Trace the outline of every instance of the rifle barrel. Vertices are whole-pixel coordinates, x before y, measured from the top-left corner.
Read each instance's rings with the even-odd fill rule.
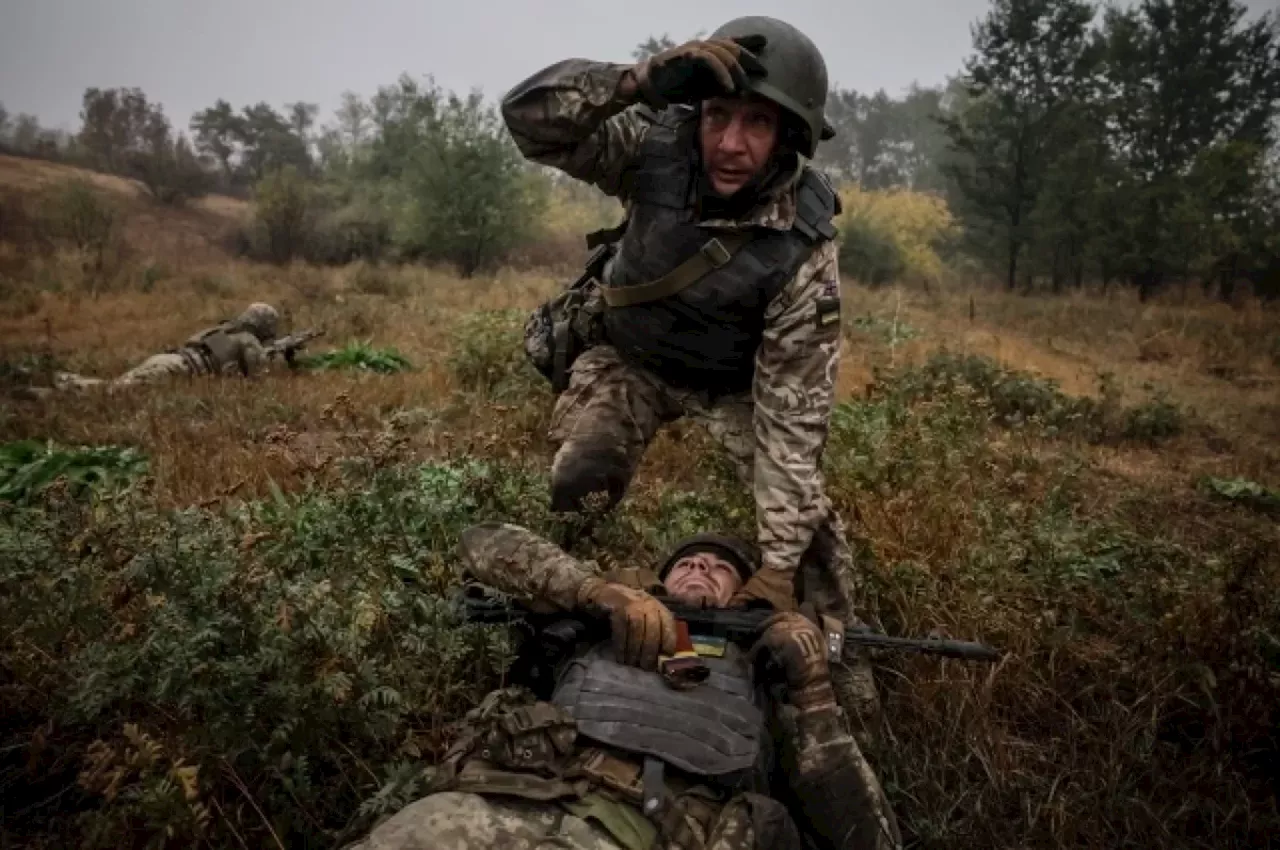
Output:
[[[855,646],[862,646],[886,649],[917,652],[967,660],[992,662],[999,661],[1002,656],[998,650],[976,642],[932,638],[918,639],[886,635],[872,632],[854,630],[846,632],[844,645],[846,654]]]

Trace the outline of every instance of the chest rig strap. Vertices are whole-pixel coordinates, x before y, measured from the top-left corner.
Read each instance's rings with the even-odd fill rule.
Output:
[[[624,287],[603,287],[602,295],[609,308],[625,307],[658,300],[675,295],[692,285],[710,272],[727,264],[737,252],[751,241],[751,234],[745,231],[732,231],[710,239],[700,250],[667,274],[652,282]]]

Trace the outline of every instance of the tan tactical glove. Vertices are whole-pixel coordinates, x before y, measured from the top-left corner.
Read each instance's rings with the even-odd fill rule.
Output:
[[[753,648],[753,653],[767,653],[784,672],[791,703],[803,710],[836,705],[832,687],[825,636],[819,627],[807,617],[797,612],[783,612],[775,615],[765,622],[761,636]]]
[[[660,52],[639,63],[633,71],[640,93],[648,103],[658,108],[664,108],[671,103],[695,103],[711,97],[731,95],[746,89],[748,73],[759,76],[766,71],[751,51],[763,49],[765,41],[763,36],[746,36],[736,40],[722,39],[689,42]]]
[[[597,606],[610,614],[612,641],[618,660],[622,663],[652,671],[656,670],[660,654],[671,655],[675,652],[677,632],[674,617],[660,601],[645,591],[591,576],[578,588],[577,601],[580,607]]]
[[[794,595],[794,585],[792,576],[775,569],[761,568],[730,599],[729,608],[743,608],[762,601],[778,611],[793,611],[797,607]]]

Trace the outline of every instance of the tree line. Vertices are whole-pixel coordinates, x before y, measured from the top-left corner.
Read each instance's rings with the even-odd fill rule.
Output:
[[[962,244],[947,246],[977,261],[1009,288],[1061,290],[1094,281],[1131,283],[1146,297],[1172,281],[1196,280],[1228,297],[1239,280],[1250,280],[1261,294],[1280,295],[1280,23],[1274,13],[1249,21],[1240,0],[1142,0],[1129,8],[1101,7],[1087,0],[996,0],[973,29],[973,52],[958,74],[937,87],[912,86],[901,96],[834,87],[826,109],[838,136],[820,147],[815,163],[835,177],[871,189],[909,189],[943,196],[961,225]],[[315,103],[233,105],[222,99],[195,114],[185,135],[138,89],[88,89],[83,96],[80,131],[73,136],[43,130],[32,115],[10,118],[0,105],[0,145],[19,152],[65,159],[136,178],[159,200],[173,204],[212,190],[255,195],[260,220],[244,240],[244,250],[269,258],[344,262],[354,258],[447,259],[469,272],[500,258],[523,238],[555,178],[519,158],[494,109],[476,92],[463,97],[406,76],[366,97],[347,91],[329,123],[320,126]],[[636,60],[675,44],[666,34],[636,45]]]
[[[963,253],[979,261],[1009,289],[1048,286],[1055,292],[1090,281],[1131,283],[1146,297],[1172,281],[1197,280],[1228,298],[1238,281],[1249,280],[1262,295],[1280,296],[1280,18],[1269,12],[1250,22],[1240,0],[1143,0],[1129,7],[1101,6],[1088,0],[993,0],[986,16],[973,27],[973,52],[959,73],[937,87],[912,86],[901,96],[832,87],[825,111],[838,136],[820,146],[814,163],[836,178],[869,189],[910,189],[942,195],[961,225]],[[665,34],[637,46],[636,59],[675,45]]]
[[[1172,281],[1198,280],[1228,296],[1238,280],[1248,279],[1273,296],[1280,292],[1280,26],[1274,13],[1249,22],[1239,0],[1143,0],[1130,8],[1100,8],[1084,0],[995,0],[987,16],[974,29],[975,51],[958,80],[961,98],[939,118],[949,141],[942,165],[953,209],[966,226],[969,250],[987,261],[1010,289],[1047,278],[1055,291],[1090,279],[1130,281],[1145,297]]]

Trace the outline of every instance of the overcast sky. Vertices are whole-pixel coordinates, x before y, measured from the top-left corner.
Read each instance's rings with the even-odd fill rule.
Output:
[[[238,107],[264,100],[279,109],[292,100],[320,103],[325,123],[345,89],[367,95],[404,73],[434,76],[438,84],[461,93],[478,86],[492,99],[544,65],[569,56],[627,62],[633,47],[648,36],[667,33],[678,40],[742,14],[767,14],[787,20],[808,34],[824,52],[833,84],[860,90],[885,89],[896,95],[913,82],[932,86],[958,70],[971,45],[969,25],[986,11],[987,0],[535,0],[203,0],[0,0],[0,100],[11,113],[32,112],[44,126],[76,130],[81,97],[86,87],[141,87],[152,100],[161,102],[176,126],[185,128],[191,114],[222,97]],[[1280,0],[1245,0],[1255,13],[1275,7]]]

